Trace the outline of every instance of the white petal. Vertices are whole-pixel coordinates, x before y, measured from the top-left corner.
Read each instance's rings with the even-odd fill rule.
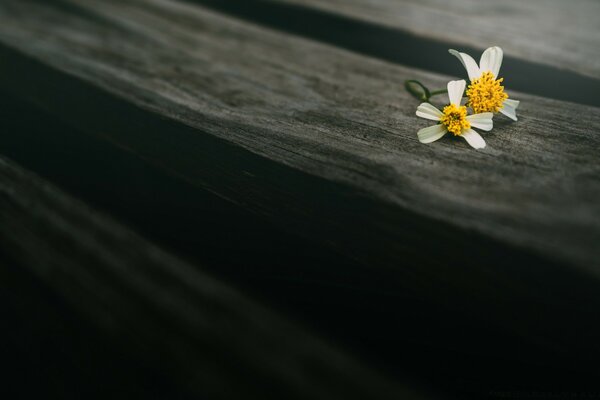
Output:
[[[469,129],[465,131],[460,135],[475,149],[480,149],[485,148],[486,144],[483,138],[475,131],[471,129]]]
[[[453,49],[449,49],[449,53],[453,55],[459,59],[467,71],[469,78],[471,81],[479,77],[481,73],[477,64],[472,57],[465,53],[461,53]]]
[[[465,88],[466,84],[465,80],[458,80],[456,81],[452,81],[448,82],[447,87],[449,99],[450,103],[458,106],[460,105]]]
[[[447,132],[445,126],[441,125],[435,125],[419,130],[417,134],[419,141],[422,143],[430,143],[435,141],[439,139],[444,136]]]
[[[470,122],[471,126],[487,131],[491,130],[493,127],[493,113],[489,112],[481,113],[467,116],[466,119]]]
[[[499,73],[503,58],[503,52],[501,48],[497,46],[488,48],[484,51],[481,57],[479,67],[481,73],[489,71],[497,78]]]
[[[417,107],[416,115],[423,118],[431,120],[439,121],[441,116],[443,116],[443,113],[435,107],[429,103],[422,103]]]
[[[503,102],[503,106],[500,110],[500,112],[515,121],[517,121],[516,110],[519,104],[519,101],[508,99],[507,99]]]
[[[504,100],[503,104],[505,107],[508,103],[508,105],[516,110],[520,103],[520,101],[511,99],[507,99],[505,100]]]

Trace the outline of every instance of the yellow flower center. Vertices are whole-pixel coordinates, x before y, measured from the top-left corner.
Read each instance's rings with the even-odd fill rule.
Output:
[[[440,119],[441,123],[445,126],[448,131],[452,133],[456,136],[461,135],[464,130],[469,129],[471,125],[466,118],[467,114],[467,110],[465,106],[456,106],[455,104],[451,104],[443,108],[443,115]]]
[[[504,88],[501,84],[504,78],[494,79],[494,75],[489,71],[483,73],[480,77],[472,81],[467,89],[466,94],[469,99],[467,105],[471,107],[475,113],[492,112],[496,113],[503,107],[503,103],[509,96],[504,92]]]

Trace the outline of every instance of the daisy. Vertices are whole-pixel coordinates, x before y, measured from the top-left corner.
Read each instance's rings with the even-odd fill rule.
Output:
[[[503,50],[499,47],[495,46],[485,50],[482,55],[478,66],[473,58],[467,54],[451,49],[448,52],[458,58],[466,69],[471,82],[466,92],[468,99],[467,106],[471,107],[475,113],[490,112],[496,113],[500,112],[517,122],[516,110],[520,101],[509,99],[502,86],[503,78],[497,79],[502,62],[503,56]]]
[[[421,143],[430,143],[439,139],[449,132],[456,136],[461,136],[474,148],[479,149],[484,148],[486,144],[483,138],[475,131],[471,128],[472,126],[487,131],[491,130],[493,126],[492,116],[494,115],[490,112],[481,113],[467,116],[467,108],[460,105],[466,84],[465,80],[449,81],[447,87],[450,104],[444,107],[442,112],[429,103],[422,103],[417,107],[416,115],[423,118],[440,122],[440,124],[432,126],[419,130],[417,134],[418,138]]]

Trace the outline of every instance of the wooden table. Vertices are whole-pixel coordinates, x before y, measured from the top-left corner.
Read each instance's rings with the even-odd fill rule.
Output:
[[[459,0],[450,6],[441,1],[209,0],[3,0],[0,4],[0,272],[6,327],[4,340],[16,371],[6,390],[30,393],[38,389],[61,398],[103,397],[214,398],[309,399],[422,398],[490,398],[539,390],[574,393],[596,389],[600,356],[600,108],[600,28],[597,1],[541,2]],[[445,138],[429,146],[418,143],[416,132],[428,123],[413,115],[418,102],[403,89],[403,80],[415,78],[439,87],[465,74],[446,49],[459,48],[477,56],[487,45],[502,45],[506,54],[502,69],[510,97],[521,100],[517,124],[499,115],[482,151],[471,150],[464,141]]]

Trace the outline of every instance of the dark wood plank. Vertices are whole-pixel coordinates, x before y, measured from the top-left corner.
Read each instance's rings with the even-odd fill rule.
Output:
[[[598,233],[598,204],[591,199],[597,188],[590,174],[598,168],[597,147],[598,109],[514,94],[523,101],[521,123],[509,125],[499,116],[498,127],[488,138],[489,148],[481,152],[466,152],[466,145],[447,140],[431,147],[417,144],[415,132],[425,123],[413,117],[414,100],[402,90],[402,78],[414,72],[285,36],[278,35],[184,4],[156,1],[119,3],[90,1],[80,8],[72,3],[71,8],[8,1],[4,6],[3,36],[10,45],[126,98],[131,102],[180,121],[263,156],[314,175],[355,186],[393,204],[516,244],[526,241],[534,249],[576,263],[596,263],[594,243]],[[443,86],[444,78],[417,73],[417,77],[431,80]],[[550,159],[559,171],[548,176],[545,167]],[[569,235],[571,227],[578,227],[588,235]],[[590,192],[580,194],[566,188],[565,183]],[[61,27],[49,25],[53,18],[64,20]],[[485,177],[478,168],[484,161],[489,173]],[[445,160],[431,166],[430,159]],[[557,191],[545,190],[555,184]]]
[[[472,151],[465,143],[448,138],[428,147],[417,142],[416,131],[427,124],[413,116],[417,103],[402,90],[402,81],[412,76],[443,86],[449,78],[375,60],[252,25],[191,5],[173,1],[50,1],[5,1],[0,5],[2,56],[0,83],[76,125],[124,148],[190,183],[210,191],[284,229],[313,239],[365,266],[346,271],[325,271],[322,266],[307,266],[306,276],[369,290],[374,288],[399,296],[407,294],[442,304],[452,313],[465,314],[544,346],[553,353],[590,361],[600,356],[596,327],[590,326],[599,304],[597,243],[600,235],[598,136],[600,117],[598,109],[511,92],[511,96],[522,101],[517,125],[499,118],[484,151]]]
[[[136,230],[152,241],[231,284],[290,318],[300,322],[374,367],[382,368],[392,376],[426,382],[425,387],[458,393],[466,399],[465,389],[477,399],[501,382],[513,382],[525,379],[538,387],[548,389],[550,383],[589,382],[591,377],[560,368],[540,368],[539,361],[545,354],[539,350],[536,356],[530,347],[520,361],[506,357],[506,349],[523,349],[520,338],[507,338],[505,331],[484,324],[476,318],[449,313],[446,308],[410,294],[376,287],[365,291],[365,285],[355,281],[358,265],[347,258],[317,244],[312,240],[287,233],[204,190],[179,179],[120,148],[68,125],[5,92],[0,92],[0,131],[15,133],[8,136],[0,135],[0,147],[6,155],[81,200]],[[44,366],[50,366],[56,359],[71,360],[89,356],[89,350],[106,348],[92,343],[95,332],[74,333],[58,336],[56,346],[40,346],[44,359],[34,358],[33,363],[39,367],[41,381],[68,382],[45,372]],[[23,292],[16,300],[26,298],[32,305],[29,310],[20,310],[18,314],[42,327],[41,318],[51,327],[64,315],[60,312],[48,313],[36,305],[50,302]],[[127,382],[138,382],[127,371],[141,368],[120,363],[122,373],[112,372]],[[97,372],[83,369],[84,377],[73,377],[74,381],[92,381]],[[30,348],[37,340],[18,335],[22,347]],[[119,356],[98,350],[109,365]],[[68,368],[50,368],[51,372],[70,376]],[[6,288],[24,286],[2,279]],[[535,377],[531,372],[532,363],[526,359],[536,359]],[[55,348],[58,355],[48,355],[47,347]],[[111,389],[102,384],[100,393],[110,393]],[[98,386],[86,385],[85,389],[91,391]],[[473,382],[468,386],[463,385],[466,378]],[[70,357],[61,351],[70,348]],[[26,365],[31,365],[22,357],[17,357]]]
[[[284,32],[298,35],[375,58],[419,69],[450,76],[465,77],[465,69],[448,54],[448,48],[458,49],[478,58],[484,48],[498,42],[485,42],[477,35],[470,35],[480,42],[476,45],[468,45],[463,30],[449,36],[426,34],[420,35],[399,24],[388,24],[368,17],[385,7],[386,2],[376,1],[367,5],[371,12],[360,13],[359,8],[360,1],[352,1],[334,10],[329,5],[321,7],[318,1],[301,2],[269,0],[229,0],[225,2],[217,0],[184,0],[189,3],[197,4]],[[600,80],[569,68],[556,66],[542,58],[531,57],[513,52],[511,43],[502,41],[505,51],[501,72],[507,86],[513,90],[554,99],[599,107]],[[422,28],[431,24],[452,26],[452,24],[439,24],[439,15],[430,9],[422,10],[416,7],[415,18],[409,17],[411,22],[423,20]],[[505,31],[500,18],[481,18],[488,20],[487,30]],[[390,7],[390,15],[394,15],[394,7],[398,13],[412,8],[395,1]],[[587,23],[577,27],[587,32],[585,37],[594,38],[594,28]],[[554,4],[553,14],[570,13],[561,5]],[[497,16],[509,14],[515,10],[510,8],[498,10]],[[581,52],[581,62],[586,63],[585,52]],[[518,43],[529,43],[528,39],[521,39]]]
[[[192,266],[173,257],[102,215],[62,193],[51,185],[7,160],[0,157],[0,275],[5,278],[14,273],[31,275],[69,305],[69,311],[96,327],[109,345],[126,347],[132,354],[179,386],[177,393],[167,393],[171,398],[182,395],[198,395],[216,398],[330,399],[367,398],[422,398],[414,392],[381,378],[331,346],[207,275],[197,266]],[[41,335],[55,335],[45,318],[28,323]],[[28,294],[29,286],[25,285],[1,292],[10,301]],[[130,372],[136,377],[138,370]]]
[[[593,0],[578,0],[566,2],[558,0],[536,0],[532,1],[508,0],[501,3],[487,1],[467,0],[448,2],[441,0],[368,0],[275,0],[276,2],[306,6],[393,28],[404,29],[420,36],[433,37],[446,42],[459,43],[482,50],[495,44],[506,49],[507,54],[587,75],[596,78],[600,78],[600,27],[596,16],[600,14],[600,4]],[[445,62],[441,56],[439,62]]]

